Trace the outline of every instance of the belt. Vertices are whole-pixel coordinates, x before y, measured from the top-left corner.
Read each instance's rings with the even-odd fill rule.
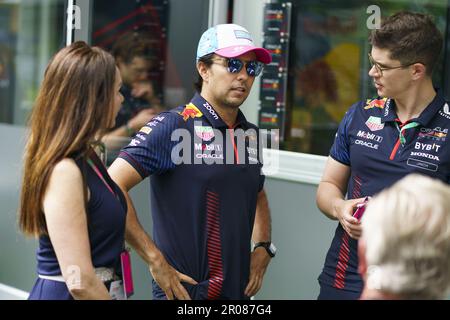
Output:
[[[95,273],[97,277],[98,278],[103,282],[113,281],[115,277],[114,273],[114,269],[112,268],[98,267],[100,268],[95,268]],[[60,282],[64,282],[65,284],[65,278],[61,275],[52,276],[42,275],[39,274],[38,277],[42,279],[55,281]]]

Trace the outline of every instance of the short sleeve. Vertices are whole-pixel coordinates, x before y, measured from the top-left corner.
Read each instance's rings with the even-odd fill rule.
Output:
[[[336,134],[335,139],[330,151],[330,156],[335,160],[345,165],[350,166],[350,141],[348,133],[348,129],[351,122],[354,116],[357,104],[351,107],[346,113],[344,117],[339,126],[338,130]]]
[[[261,192],[263,190],[265,181],[265,175],[263,173],[262,168],[260,174],[259,185],[258,192]]]
[[[180,117],[174,112],[164,112],[155,117],[138,132],[128,146],[122,149],[119,157],[126,161],[144,178],[152,174],[159,174],[172,169],[176,166],[171,157],[173,147],[176,145],[177,141],[172,141],[171,137],[174,130],[178,129]]]
[[[257,126],[251,125],[251,129],[256,131],[257,132],[257,136],[258,148],[258,157],[257,155],[258,161],[258,165],[260,168],[259,183],[258,188],[258,192],[260,192],[263,190],[265,181],[265,176],[263,168],[264,166],[264,158],[262,148],[263,150],[263,145],[260,143],[263,141],[267,141],[268,138],[269,140],[270,135],[266,134],[268,133],[262,134],[261,132]]]

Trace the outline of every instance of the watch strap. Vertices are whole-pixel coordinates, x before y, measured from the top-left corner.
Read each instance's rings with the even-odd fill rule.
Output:
[[[265,248],[265,249],[271,258],[272,258],[276,255],[270,250],[271,242],[257,242],[259,243],[255,243],[253,250],[254,250],[259,247],[261,247]]]

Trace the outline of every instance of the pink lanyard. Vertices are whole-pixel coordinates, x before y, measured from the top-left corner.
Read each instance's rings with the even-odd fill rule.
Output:
[[[87,160],[87,162],[90,166],[95,172],[97,175],[102,181],[111,193],[117,198],[118,198],[117,194],[115,193],[111,187],[104,178],[102,174],[98,168],[89,157]]]
[[[127,267],[125,271],[127,279],[127,284],[125,284],[125,290],[127,290],[127,296],[131,296],[133,292],[129,292],[130,290],[133,291],[133,284],[131,274],[131,269],[129,253],[128,252],[125,248],[125,241],[123,245],[124,249],[120,256],[122,267],[126,262],[127,266]],[[88,157],[87,162],[91,168],[92,168],[108,189],[116,198],[120,203],[120,200],[118,196],[104,178],[100,170],[99,169],[90,158],[89,159]],[[124,270],[123,266],[121,270]],[[131,287],[131,289],[126,287]]]

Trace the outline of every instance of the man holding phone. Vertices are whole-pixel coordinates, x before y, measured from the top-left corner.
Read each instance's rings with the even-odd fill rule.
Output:
[[[443,45],[442,36],[428,15],[405,12],[400,12],[386,19],[380,29],[374,30],[369,38],[372,48],[368,57],[372,66],[369,72],[379,97],[358,102],[349,109],[340,125],[317,192],[317,203],[320,210],[328,217],[339,222],[319,280],[321,289],[319,299],[358,299],[364,286],[358,271],[357,244],[362,232],[361,223],[354,215],[356,207],[365,197],[375,195],[410,173],[414,172],[438,178],[446,183],[450,183],[450,147],[447,136],[450,125],[450,116],[449,105],[440,92],[433,87],[431,75]]]

